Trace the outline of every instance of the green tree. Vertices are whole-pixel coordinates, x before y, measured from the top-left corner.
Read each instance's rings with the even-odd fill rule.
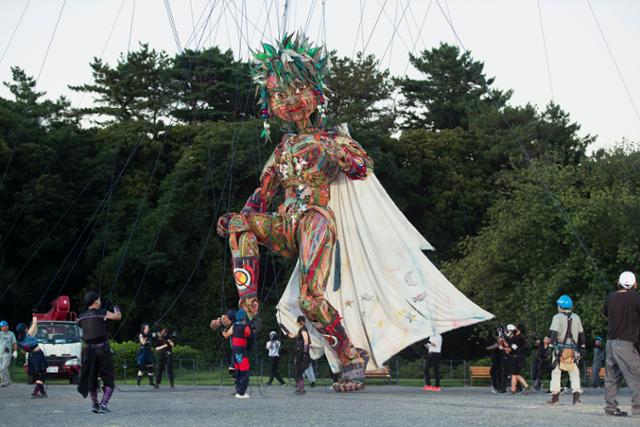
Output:
[[[172,77],[177,96],[178,104],[172,111],[173,116],[184,122],[198,122],[214,120],[237,120],[246,115],[255,115],[255,85],[252,81],[249,64],[235,60],[231,50],[222,52],[217,46],[200,51],[186,50],[173,59]]]
[[[504,106],[510,97],[511,91],[504,92],[490,87],[495,79],[486,77],[483,63],[472,58],[469,51],[461,53],[458,47],[441,42],[439,47],[423,51],[420,56],[410,55],[410,62],[418,71],[424,75],[424,79],[398,78],[396,82],[404,99],[402,103],[403,108],[402,117],[404,127],[423,127],[431,129],[452,129],[458,127],[468,129],[470,116],[485,105],[498,109]]]

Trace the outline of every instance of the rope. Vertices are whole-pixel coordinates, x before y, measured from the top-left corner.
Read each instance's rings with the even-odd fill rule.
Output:
[[[560,201],[551,190],[545,180],[541,176],[537,176],[538,181],[556,209],[557,209],[561,217],[569,228],[571,233],[592,266],[598,274],[603,283],[608,287],[612,285],[605,279],[604,275],[598,266],[575,227],[568,213]],[[530,156],[522,142],[517,136],[511,124],[504,113],[503,109],[499,108],[499,106],[495,105],[497,111],[500,115],[506,125],[514,138],[523,154],[525,162],[530,164],[531,160]],[[456,39],[463,50],[467,51],[457,33],[454,27],[441,6],[439,0],[435,0],[443,15],[453,32]]]
[[[554,101],[555,99],[552,81],[552,77],[549,58],[547,45],[545,33],[543,22],[542,11],[541,7],[540,0],[537,0],[537,5],[539,21],[544,50],[547,72],[548,81],[550,90],[551,100]]]
[[[128,39],[127,50],[128,54],[130,52],[130,48],[132,37],[133,26],[135,13],[136,5],[136,0],[133,0],[132,12],[131,15],[129,32]]]
[[[2,299],[15,283],[33,260],[49,237],[51,236],[71,209],[75,203],[89,186],[95,177],[95,175],[85,186],[68,207],[63,214],[50,230],[49,232],[41,242],[28,260],[23,266],[16,276],[3,292],[0,296],[0,300]],[[119,179],[130,161],[137,150],[138,146],[136,145],[129,157],[118,178]],[[101,206],[105,199],[98,205]]]
[[[615,57],[606,37],[597,17],[594,10],[591,5],[590,1],[586,0],[589,9],[605,45],[619,77],[622,83],[628,98],[635,114],[638,120],[640,121],[640,114],[626,82]]]
[[[5,48],[0,56],[0,64],[1,64],[8,50],[11,45],[15,35],[17,32],[18,28],[19,28],[28,8],[32,0],[28,0],[13,31]]]
[[[50,37],[50,39],[36,79],[36,85],[39,81],[42,73],[56,33],[60,21],[66,4],[66,0],[64,0],[60,9],[56,23],[53,31]],[[5,167],[4,171],[0,180],[0,189],[2,188],[10,166],[12,162],[14,156],[18,141],[22,133],[24,126],[24,122],[22,122],[19,128],[10,153],[9,158]]]

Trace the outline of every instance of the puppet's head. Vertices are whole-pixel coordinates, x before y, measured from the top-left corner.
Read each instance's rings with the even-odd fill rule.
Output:
[[[269,140],[269,125],[267,121],[272,113],[284,121],[300,125],[308,122],[313,113],[317,111],[323,124],[325,119],[325,88],[324,80],[329,70],[329,57],[324,46],[313,46],[305,35],[292,33],[285,36],[273,46],[266,43],[261,44],[264,50],[252,53],[256,61],[253,70],[254,79],[260,97],[261,115],[264,120],[264,128],[262,135],[265,139]]]

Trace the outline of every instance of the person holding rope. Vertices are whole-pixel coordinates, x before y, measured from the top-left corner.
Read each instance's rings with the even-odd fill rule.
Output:
[[[159,388],[162,380],[163,373],[166,367],[167,374],[170,382],[170,386],[173,390],[175,387],[174,382],[173,359],[173,348],[175,344],[172,339],[175,334],[170,334],[168,328],[163,328],[158,337],[160,344],[155,348],[159,355],[159,363],[158,367],[157,380],[155,384],[155,388]]]
[[[38,329],[38,322],[36,314],[32,314],[32,321],[29,327],[24,323],[18,324],[16,328],[18,347],[27,354],[27,358],[28,374],[35,385],[34,389],[31,395],[32,399],[41,398],[46,398],[47,394],[45,388],[47,363],[45,355],[36,337]]]
[[[561,379],[562,371],[568,372],[573,393],[573,405],[580,404],[581,382],[578,364],[581,356],[585,349],[585,339],[584,332],[580,317],[576,314],[572,313],[573,305],[572,299],[567,295],[562,295],[556,302],[559,312],[553,317],[549,334],[550,343],[553,347],[551,380],[550,391],[553,397],[547,403],[553,405],[558,404],[561,390]]]
[[[640,295],[636,290],[638,286],[635,275],[631,272],[627,271],[621,274],[618,281],[618,290],[608,296],[605,303],[604,314],[608,320],[608,328],[606,348],[605,393],[605,414],[613,416],[626,416],[627,412],[623,411],[618,407],[617,396],[619,386],[623,378],[631,391],[632,415],[640,418]]]
[[[150,332],[150,328],[148,324],[142,324],[139,336],[139,342],[140,346],[136,356],[136,362],[139,370],[137,376],[137,386],[140,386],[143,375],[144,377],[145,370],[149,380],[149,384],[153,387],[155,387],[154,380],[154,360],[152,352],[152,344],[151,342],[155,335]]]
[[[269,340],[266,344],[266,348],[268,352],[268,356],[270,360],[270,376],[268,381],[266,384],[270,386],[275,378],[281,385],[285,385],[285,382],[282,378],[278,371],[278,367],[280,359],[281,342],[278,338],[278,335],[276,331],[271,331],[269,335]]]
[[[296,383],[295,395],[303,395],[307,392],[304,389],[304,374],[311,362],[310,352],[311,341],[310,336],[305,324],[306,320],[305,316],[300,315],[297,319],[297,324],[299,328],[297,334],[288,331],[288,330],[284,325],[280,324],[280,328],[285,335],[295,340],[294,376]]]
[[[221,325],[223,329],[221,332],[221,334],[229,344],[229,350],[233,349],[232,348],[232,341],[231,336],[225,337],[225,333],[229,331],[232,327],[236,319],[236,310],[230,308],[226,313],[217,318],[212,320],[210,324],[211,329],[215,332]],[[225,349],[223,350],[225,360],[228,362],[228,371],[231,376],[235,379],[235,371],[232,353]]]
[[[232,327],[222,333],[223,337],[232,339],[232,359],[234,364],[236,393],[235,397],[239,399],[247,399],[251,397],[246,393],[249,383],[249,377],[250,363],[248,355],[248,350],[250,345],[250,341],[255,337],[255,333],[243,309],[239,309],[235,314],[235,321]]]
[[[97,413],[105,413],[112,412],[107,407],[115,388],[115,372],[111,350],[108,339],[107,321],[121,321],[121,313],[118,306],[114,306],[113,311],[103,308],[99,294],[91,290],[84,297],[83,302],[86,310],[81,313],[77,320],[79,326],[82,330],[83,347],[82,352],[82,366],[77,391],[85,398],[90,395],[92,403],[92,412]],[[103,398],[98,403],[98,389],[101,378],[103,385]]]

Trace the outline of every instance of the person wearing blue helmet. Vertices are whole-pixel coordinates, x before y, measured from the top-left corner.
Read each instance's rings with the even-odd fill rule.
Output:
[[[580,374],[578,363],[585,348],[585,341],[584,330],[579,316],[573,312],[573,300],[567,295],[562,295],[556,302],[558,313],[553,317],[549,334],[550,343],[553,347],[552,357],[551,388],[552,397],[547,403],[554,405],[558,404],[561,387],[561,379],[562,371],[568,372],[573,393],[573,404],[579,404],[581,392]]]
[[[4,321],[0,321],[0,387],[6,387],[11,384],[9,373],[9,369],[11,358],[17,358],[17,343],[16,338],[13,332],[9,330],[8,322]]]
[[[594,340],[594,349],[592,367],[592,384],[593,388],[599,388],[603,385],[600,379],[600,370],[604,367],[605,359],[605,351],[604,340],[601,336],[596,336]]]

